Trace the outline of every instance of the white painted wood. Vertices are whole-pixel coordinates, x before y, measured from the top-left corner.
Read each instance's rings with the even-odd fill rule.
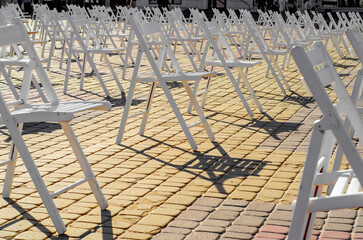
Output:
[[[151,109],[152,101],[155,89],[155,83],[159,83],[183,130],[193,150],[197,150],[197,146],[191,133],[166,83],[168,81],[177,81],[182,83],[193,105],[197,112],[198,116],[203,123],[203,126],[211,140],[214,140],[214,136],[207,121],[198,104],[187,81],[200,81],[202,77],[211,75],[211,72],[195,72],[193,73],[183,72],[175,57],[173,52],[158,22],[144,22],[136,20],[135,16],[126,11],[125,13],[131,25],[132,30],[135,34],[138,40],[139,48],[128,94],[117,138],[115,143],[120,144],[124,133],[131,105],[132,99],[137,82],[142,82],[145,77],[147,82],[151,82],[151,85],[146,106],[143,112],[143,118],[140,130],[140,134],[144,134],[149,113]],[[146,76],[144,75],[138,76],[143,55],[145,55],[153,70],[152,77]],[[164,73],[161,69],[165,64],[166,55],[170,59],[174,68],[175,72],[171,73]],[[157,54],[157,60],[155,60],[155,54]]]
[[[305,51],[302,47],[296,47],[292,50],[292,54],[297,65],[312,93],[323,114],[322,119],[315,122],[307,155],[300,187],[295,207],[288,237],[289,240],[294,239],[298,240],[305,239],[310,239],[313,223],[315,218],[316,212],[342,208],[357,207],[363,206],[363,194],[360,187],[363,182],[363,163],[362,154],[358,152],[357,148],[353,142],[350,134],[348,130],[344,125],[343,120],[341,116],[345,115],[351,124],[359,139],[363,136],[363,124],[362,119],[352,100],[348,94],[324,46],[321,42],[317,42],[312,45],[312,50]],[[336,140],[346,156],[352,170],[328,170],[328,166],[332,160],[333,147]],[[332,82],[334,86],[334,90],[339,100],[334,105],[323,85],[327,82]],[[321,196],[323,185],[333,185],[331,193],[326,196]],[[324,66],[325,71],[319,71],[319,66]],[[332,78],[328,81],[324,81],[323,78]],[[363,74],[361,69],[357,74]],[[317,59],[317,52],[321,56]],[[318,163],[322,159],[324,163]]]
[[[70,186],[60,190],[55,195],[51,195],[46,186],[22,137],[21,132],[23,123],[28,122],[59,122],[64,130],[67,137],[87,180],[94,194],[99,205],[103,210],[107,205],[106,200],[100,188],[89,164],[73,131],[69,122],[73,119],[73,114],[85,110],[109,110],[111,106],[109,102],[60,102],[45,71],[23,24],[20,19],[15,19],[14,24],[0,27],[0,42],[10,44],[21,44],[28,56],[22,56],[28,60],[24,66],[24,75],[20,92],[19,94],[11,83],[10,85],[10,78],[5,78],[13,94],[16,101],[8,105],[0,91],[0,109],[1,119],[9,131],[12,141],[8,160],[4,161],[0,165],[7,165],[7,167],[3,189],[3,197],[9,198],[13,181],[18,151],[30,176],[41,198],[58,233],[63,234],[66,230],[65,225],[54,203],[52,198],[57,195],[79,185],[80,183],[71,184]],[[33,71],[37,74],[49,102],[50,103],[32,104],[29,100],[30,84],[33,78]],[[11,42],[3,32],[3,30],[19,37]],[[0,61],[0,65],[1,73],[4,74],[4,61]]]

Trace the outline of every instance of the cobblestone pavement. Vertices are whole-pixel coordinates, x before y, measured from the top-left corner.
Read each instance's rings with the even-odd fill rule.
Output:
[[[144,137],[138,134],[141,119],[137,117],[128,121],[124,138],[120,146],[115,143],[125,100],[125,94],[121,94],[113,81],[106,82],[112,97],[106,98],[95,77],[86,77],[84,90],[79,90],[79,79],[72,78],[68,94],[62,93],[65,70],[58,68],[59,61],[53,61],[49,74],[56,90],[62,100],[108,100],[113,104],[110,112],[89,112],[78,114],[71,123],[109,203],[107,210],[100,211],[88,185],[82,185],[56,197],[55,202],[67,227],[66,234],[59,237],[21,160],[18,161],[11,198],[7,199],[0,198],[0,238],[17,239],[114,239],[240,239],[285,239],[291,218],[290,203],[296,198],[313,122],[322,116],[313,100],[306,94],[300,76],[293,63],[284,71],[292,91],[283,96],[272,76],[265,78],[266,63],[249,70],[248,77],[264,109],[264,113],[260,113],[254,103],[250,103],[255,116],[250,118],[221,68],[214,69],[220,73],[213,80],[204,112],[216,137],[215,141],[210,141],[201,126],[191,129],[199,148],[196,152],[192,150],[160,88],[156,92]],[[83,175],[58,124],[25,124],[24,138],[50,191],[54,191],[80,179]],[[315,224],[314,237],[321,239],[363,239],[363,212],[358,208],[319,213]],[[350,92],[354,77],[360,65],[357,60],[347,57],[342,59],[329,47],[337,68]],[[196,122],[196,114],[186,114],[188,103],[184,88],[177,84],[170,84],[171,91],[188,123]],[[149,86],[145,84],[138,84],[132,108],[143,110]],[[3,160],[7,158],[11,138],[3,126],[0,130],[0,154]],[[121,81],[127,93],[132,71],[130,66],[125,80]],[[121,76],[121,69],[116,56],[111,56],[117,75]],[[97,60],[105,80],[109,77],[104,63]],[[5,168],[0,169],[0,186],[4,180]],[[183,68],[187,70],[192,68],[184,61]],[[78,69],[72,68],[72,75],[77,75]]]

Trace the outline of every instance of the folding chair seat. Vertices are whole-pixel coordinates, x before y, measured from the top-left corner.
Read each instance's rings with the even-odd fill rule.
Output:
[[[312,49],[307,51],[300,47],[295,47],[292,51],[293,57],[300,71],[308,85],[322,113],[323,117],[314,123],[310,143],[307,154],[297,200],[293,205],[293,215],[288,237],[289,240],[293,240],[310,239],[316,213],[320,211],[328,211],[334,209],[361,207],[363,206],[363,192],[361,191],[363,182],[363,162],[362,155],[358,150],[343,122],[345,117],[350,123],[356,134],[359,140],[363,139],[363,122],[360,114],[346,90],[344,85],[332,62],[330,57],[324,46],[321,42],[313,43]],[[336,140],[346,157],[350,167],[346,170],[331,170],[328,168],[333,159],[333,151]],[[332,84],[338,100],[333,102],[327,93],[324,87],[328,83]],[[326,193],[323,193],[324,188],[329,185],[332,186],[332,190]],[[361,68],[357,75],[357,79],[362,80],[363,72]],[[362,141],[358,142],[362,145]]]
[[[87,182],[90,186],[95,197],[102,210],[108,206],[106,200],[99,186],[90,166],[69,122],[74,118],[74,113],[86,110],[110,110],[110,102],[59,102],[55,92],[30,39],[27,35],[27,31],[19,18],[12,24],[0,27],[0,46],[15,45],[21,44],[27,53],[29,58],[22,59],[16,63],[23,62],[24,74],[20,94],[16,89],[13,84],[10,77],[5,74],[3,62],[4,58],[0,59],[0,69],[6,83],[14,97],[9,97],[8,91],[5,95],[0,92],[0,111],[1,117],[0,122],[6,126],[10,134],[12,141],[10,150],[9,159],[0,163],[7,166],[2,195],[6,198],[9,198],[15,171],[17,155],[19,153],[30,176],[43,202],[58,233],[61,234],[65,232],[66,228],[64,223],[54,203],[53,198],[83,183]],[[62,127],[79,164],[85,176],[84,178],[66,187],[51,193],[48,190],[32,157],[30,152],[27,147],[21,134],[23,124],[29,122],[58,122]],[[50,103],[31,103],[30,82],[34,71],[41,82],[45,94]]]
[[[109,60],[107,56],[108,54],[117,53],[123,50],[120,48],[103,48],[97,36],[88,19],[82,14],[76,14],[72,16],[66,13],[63,13],[67,21],[68,26],[70,29],[71,38],[70,39],[70,43],[68,51],[68,57],[66,75],[64,86],[64,93],[68,92],[67,91],[69,78],[70,76],[71,59],[74,53],[83,54],[83,65],[81,69],[80,90],[83,90],[86,63],[88,62],[96,76],[104,91],[107,96],[111,95],[110,94],[104,82],[114,80],[121,92],[123,92],[123,88]],[[103,80],[103,79],[94,61],[94,55],[100,54],[105,62],[113,78],[109,80]],[[80,34],[83,33],[84,37]]]
[[[149,113],[151,109],[152,101],[157,83],[159,83],[185,134],[193,150],[198,148],[189,129],[193,127],[201,124],[206,131],[210,139],[214,141],[214,136],[207,121],[196,100],[188,83],[199,81],[204,77],[212,76],[212,72],[183,72],[175,57],[169,44],[158,23],[154,22],[142,23],[144,22],[136,22],[134,15],[128,15],[128,21],[130,22],[132,30],[135,34],[138,40],[140,46],[138,50],[137,56],[129,90],[116,142],[120,145],[125,129],[127,119],[142,114],[143,118],[140,129],[140,135],[144,134],[145,129]],[[188,127],[167,85],[168,81],[174,81],[181,82],[187,93],[196,111],[200,121]],[[135,88],[138,82],[150,83],[150,88],[145,109],[143,112],[134,114],[129,116],[129,113]],[[144,53],[153,71],[139,74],[139,73]],[[172,62],[175,72],[167,73],[160,70],[168,57]],[[150,48],[158,48],[158,54],[156,59]]]
[[[253,67],[262,63],[257,61],[238,60],[233,53],[228,43],[218,25],[216,21],[206,22],[201,19],[199,23],[201,27],[203,32],[207,35],[208,39],[204,50],[203,57],[201,64],[201,69],[205,66],[211,66],[213,71],[214,66],[220,66],[224,68],[236,92],[239,96],[244,106],[251,117],[255,116],[254,115],[247,101],[247,100],[252,99],[261,112],[263,111],[262,107],[258,100],[253,89],[249,83],[247,77],[242,69],[252,67]],[[207,96],[210,85],[211,79],[208,79],[206,86],[202,92],[198,93],[199,82],[196,83],[194,87],[193,92],[195,96],[203,95],[203,99],[201,105],[203,108],[206,101]],[[247,86],[248,92],[249,90],[250,97],[246,99],[239,86],[239,82],[242,77],[244,85]],[[236,68],[238,72],[239,77],[238,82],[229,68]],[[213,50],[213,56],[208,58],[208,50],[211,46]],[[192,10],[194,16],[196,16],[198,10]],[[189,107],[189,112],[191,109],[191,104]],[[228,57],[224,57],[225,54]]]

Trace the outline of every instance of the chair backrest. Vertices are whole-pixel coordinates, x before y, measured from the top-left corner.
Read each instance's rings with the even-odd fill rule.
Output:
[[[249,32],[252,36],[254,41],[257,45],[261,52],[262,51],[267,51],[270,49],[260,31],[250,12],[246,11],[244,11],[243,16],[243,20]]]
[[[331,13],[332,12],[327,12],[327,15],[329,19],[329,24],[331,27],[329,28],[334,29],[332,28],[337,29],[341,29],[341,26],[338,25]]]
[[[166,57],[169,57],[172,64],[176,72],[179,73],[183,72],[177,60],[163,31],[160,26],[158,22],[138,22],[135,18],[133,14],[132,15],[128,12],[125,13],[131,25],[132,30],[135,34],[138,39],[141,49],[146,56],[157,78],[161,80],[162,76],[161,69],[165,61]],[[156,45],[158,50],[152,53],[151,49],[155,49]],[[158,56],[153,55],[158,51]],[[155,56],[158,59],[155,62]]]
[[[302,47],[296,47],[292,50],[292,54],[299,69],[313,94],[315,99],[324,115],[328,118],[333,115],[334,118],[339,119],[337,123],[343,126],[341,118],[339,114],[345,113],[357,135],[358,135],[359,139],[363,139],[363,123],[361,117],[351,99],[341,79],[334,66],[329,54],[321,42],[317,42],[312,45],[312,49],[306,52]],[[338,97],[338,101],[334,104],[323,87],[330,83],[333,87],[337,97]]]
[[[222,63],[226,61],[224,56],[226,56],[226,58],[231,60],[235,60],[236,58],[225,37],[225,35],[221,30],[216,20],[209,21],[207,22],[203,20],[198,18],[199,19],[199,23],[203,32],[204,32],[208,39],[208,43],[212,46],[214,54],[214,58],[219,58]],[[203,56],[207,56],[208,45],[206,45],[205,48],[206,51],[204,51]],[[197,13],[196,12],[193,14],[197,15]],[[194,11],[199,11],[197,10],[192,10]]]
[[[363,63],[363,35],[359,28],[353,28],[346,31],[346,34],[353,48],[361,63],[362,65]]]
[[[15,51],[17,58],[12,57],[13,61],[18,61],[25,60],[29,61],[28,66],[24,71],[33,71],[33,67],[37,75],[49,100],[52,105],[57,105],[59,101],[46,72],[43,67],[34,47],[20,18],[14,20],[15,23],[4,26],[0,26],[0,47],[13,46],[21,45],[26,52],[28,57],[22,55],[21,52]],[[32,76],[31,72],[27,73],[22,82],[20,93],[17,93],[10,79],[6,73],[3,62],[0,62],[0,71],[4,77],[11,91],[14,96],[15,101],[8,104],[10,105],[17,106],[21,108],[21,105],[27,103],[29,96],[31,77]]]
[[[295,42],[288,28],[281,15],[277,13],[276,13],[273,18],[274,21],[276,26],[278,29],[278,34],[279,32],[282,36],[287,45],[290,51]],[[278,35],[276,38],[276,41],[278,41]]]
[[[78,14],[70,15],[67,13],[62,13],[64,14],[67,21],[68,26],[72,29],[72,33],[74,34],[74,38],[78,43],[82,49],[93,48],[101,48],[101,44],[96,33],[91,24],[89,21],[88,17],[82,14]]]

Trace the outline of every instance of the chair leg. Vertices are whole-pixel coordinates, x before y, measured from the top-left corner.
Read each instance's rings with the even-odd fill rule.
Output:
[[[18,153],[18,152],[15,146],[15,143],[12,141],[10,149],[9,157],[6,172],[3,189],[2,194],[3,197],[5,198],[9,198],[10,196],[15,170]],[[19,132],[22,132],[23,124],[17,124],[18,128],[19,128]]]
[[[239,86],[236,80],[233,75],[233,74],[229,68],[225,68],[227,74],[235,90],[235,91],[238,95],[244,106],[248,113],[250,117],[253,117],[254,115],[247,101],[239,87]]]
[[[26,168],[45,206],[56,229],[59,234],[63,234],[66,229],[65,225],[58,211],[50,194],[49,193],[36,165],[35,164],[33,159],[20,133],[16,123],[13,121],[8,121],[6,125],[23,161]]]
[[[259,101],[252,87],[248,81],[247,77],[246,76],[243,72],[243,69],[239,68],[237,68],[237,69],[239,73],[239,75],[242,79],[245,86],[247,86],[248,89],[251,95],[251,96],[259,110],[261,111],[259,112],[263,112],[263,110],[262,106]]]
[[[72,52],[71,48],[68,49],[67,64],[66,73],[64,85],[63,92],[65,95],[67,92],[68,85],[70,74],[71,60],[72,62],[71,55],[71,50]],[[61,62],[62,64],[62,59]],[[64,49],[64,46],[63,47]]]
[[[194,84],[193,89],[193,97],[194,95],[196,99],[198,91],[200,81],[196,81]],[[188,113],[190,114],[192,110],[193,106],[194,105],[190,102],[188,107],[187,112]]]
[[[98,204],[102,210],[106,208],[108,204],[104,195],[98,184],[98,183],[87,159],[71,127],[69,122],[60,122],[61,126],[64,131],[76,157],[86,177],[90,179],[88,182],[96,199],[98,203]]]
[[[211,129],[209,124],[208,124],[207,120],[204,115],[194,95],[193,94],[191,89],[189,85],[186,81],[181,82],[183,83],[184,88],[185,88],[188,95],[192,104],[193,104],[194,108],[196,111],[199,117],[202,122],[202,124],[207,133],[211,141],[215,140],[215,137]]]
[[[117,144],[120,144],[125,130],[125,128],[131,105],[134,92],[136,85],[136,80],[141,62],[142,54],[141,50],[139,48],[138,52],[134,70],[127,96],[125,105],[121,121],[116,141]]]
[[[104,52],[103,54],[101,54],[103,57],[105,61],[108,66],[109,70],[110,70],[112,75],[113,75],[114,80],[115,80],[117,85],[121,92],[125,91],[124,90],[114,70],[108,58]]]
[[[272,61],[274,65],[274,68],[277,69],[278,73],[280,74],[281,78],[285,85],[288,90],[290,90],[290,87],[283,73],[276,60],[276,59],[271,56]]]
[[[87,58],[87,54],[85,53],[84,55],[82,69],[80,81],[80,90],[83,90],[84,81],[86,66]]]
[[[211,81],[212,77],[210,77],[212,76],[208,77],[204,91],[205,93],[203,95],[202,100],[200,105],[202,109],[203,108],[204,108],[206,103],[209,90],[210,84],[211,86]],[[213,71],[212,69],[211,71]]]
[[[130,39],[128,41],[126,49],[126,53],[125,60],[122,72],[122,79],[125,79],[126,72],[129,59],[131,56],[132,49],[132,45],[131,40],[133,35],[132,34],[131,32],[130,34]]]
[[[143,117],[139,132],[140,135],[143,135],[146,127],[147,121],[150,111],[154,94],[156,89],[156,82],[153,82],[151,85],[147,102],[143,116]]]
[[[313,222],[311,213],[307,213],[308,209],[309,199],[311,195],[313,188],[313,183],[317,165],[317,160],[319,157],[321,147],[323,138],[323,133],[314,127],[313,130],[310,144],[308,154],[306,158],[306,162],[304,167],[300,190],[297,199],[289,232],[288,236],[289,240],[294,240],[309,239],[308,235],[305,235],[308,230],[307,228],[310,224],[307,222]]]
[[[53,39],[51,41],[51,45],[49,51],[47,66],[46,68],[48,72],[49,71],[52,59],[52,58],[54,55],[55,44],[56,40],[54,39],[55,37],[53,36]]]
[[[96,75],[99,82],[106,95],[106,96],[110,96],[110,94],[103,80],[102,79],[102,78],[94,62],[93,61],[93,55],[91,58],[91,55],[87,52],[84,54],[88,55],[87,58],[88,62]]]
[[[271,56],[271,58],[265,54],[263,54],[263,56],[265,60],[268,65],[268,68],[271,68],[271,72],[273,75],[280,88],[284,95],[285,94],[286,96],[286,91],[283,86],[273,66],[272,65],[271,61],[274,61],[273,56]]]
[[[173,110],[187,138],[193,150],[197,150],[197,146],[193,137],[179,109],[166,83],[167,82],[159,81],[160,84],[167,98],[169,103]]]
[[[212,77],[210,76],[207,81],[206,84],[205,88],[203,92],[203,97],[200,106],[202,108],[204,108],[207,98],[207,96],[209,89]],[[193,89],[193,94],[194,98],[197,98],[198,93],[198,89],[200,81],[196,81],[194,84]],[[193,106],[192,102],[190,102],[188,108],[187,112],[190,114],[192,110]],[[213,71],[214,67],[213,65],[211,68],[211,71]]]

